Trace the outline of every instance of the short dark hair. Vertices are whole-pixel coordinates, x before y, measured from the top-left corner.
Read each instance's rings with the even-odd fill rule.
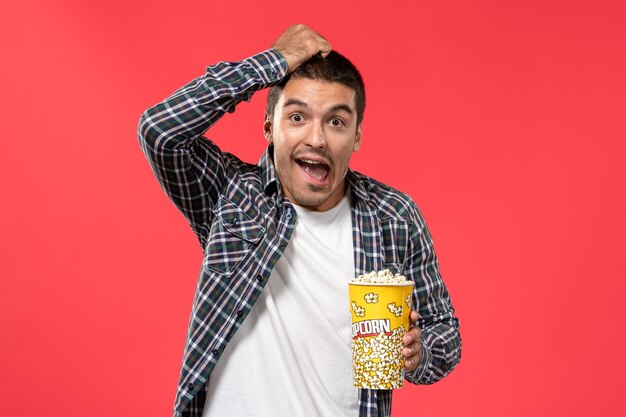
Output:
[[[355,104],[357,116],[357,126],[362,122],[365,108],[365,89],[363,80],[358,70],[349,60],[339,53],[333,50],[325,58],[318,54],[312,57],[296,68],[294,72],[287,76],[277,84],[271,87],[267,96],[266,113],[272,115],[275,107],[284,88],[288,81],[292,78],[301,78],[331,82],[336,82],[351,88],[355,93]]]

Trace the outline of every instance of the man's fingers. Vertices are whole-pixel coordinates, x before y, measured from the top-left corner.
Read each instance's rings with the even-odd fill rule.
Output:
[[[405,359],[405,370],[409,372],[417,368],[421,360],[421,349],[422,347],[420,338],[421,336],[421,329],[415,325],[420,315],[416,310],[412,310],[409,317],[411,326],[408,332],[403,336],[402,341],[404,346],[402,350],[402,354]]]
[[[413,327],[403,336],[402,341],[404,346],[406,346],[417,341],[419,341],[421,334],[421,329],[417,327]]]
[[[329,54],[332,48],[329,42],[319,34],[301,23],[290,27],[280,36],[274,44],[273,48],[280,52],[286,58],[288,65],[288,71],[292,72],[300,65],[314,55],[320,53],[325,57]]]
[[[404,347],[402,351],[402,354],[405,359],[405,371],[409,372],[417,368],[421,360],[421,344],[419,340],[409,345]]]
[[[421,342],[417,341],[405,346],[402,350],[402,355],[406,358],[408,358],[421,352]]]
[[[412,371],[418,367],[421,360],[421,357],[417,356],[405,359],[405,372],[410,372]]]
[[[324,39],[322,37],[323,41],[320,46],[321,46],[320,52],[323,57],[326,58],[331,51],[332,49],[331,45]]]

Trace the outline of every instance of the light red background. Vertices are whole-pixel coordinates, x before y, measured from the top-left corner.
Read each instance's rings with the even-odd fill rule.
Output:
[[[0,414],[8,416],[170,416],[201,251],[186,222],[160,190],[136,142],[136,126],[140,113],[218,60],[237,60],[266,48],[290,23],[303,22],[320,32],[361,68],[369,90],[362,147],[351,166],[411,194],[423,211],[434,236],[442,271],[462,323],[463,359],[457,371],[435,386],[408,386],[394,395],[393,416],[625,416],[623,392],[626,363],[624,356],[626,199],[626,10],[625,1],[398,1],[394,2],[180,1],[14,1],[2,2],[1,160],[0,239]],[[265,145],[261,132],[264,93],[222,120],[210,135],[224,148],[255,162]]]

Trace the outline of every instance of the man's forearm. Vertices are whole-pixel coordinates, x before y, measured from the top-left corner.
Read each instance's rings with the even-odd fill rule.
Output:
[[[250,99],[255,92],[277,82],[286,75],[287,63],[280,53],[270,49],[239,62],[221,62],[208,67],[204,75],[195,79],[175,92],[162,102],[146,110],[141,118],[139,126],[139,137],[145,152],[147,146],[154,148],[175,149],[187,140],[199,137],[226,112],[234,112],[236,106],[239,102]]]
[[[418,384],[433,384],[451,372],[460,361],[461,353],[461,339],[459,331],[459,322],[455,315],[448,291],[440,274],[438,260],[434,250],[432,238],[421,214],[416,207],[412,217],[414,228],[411,233],[412,251],[409,263],[409,275],[415,282],[416,306],[419,316],[417,324],[421,331],[421,340],[422,348],[420,365],[406,376],[409,381]]]

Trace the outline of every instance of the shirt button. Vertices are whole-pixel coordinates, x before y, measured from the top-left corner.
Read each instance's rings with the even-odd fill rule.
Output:
[[[230,223],[230,226],[233,227],[237,224],[237,219],[232,219]]]
[[[287,212],[286,217],[287,219],[291,219],[292,218],[292,214],[291,212]]]
[[[257,281],[262,282],[263,280],[263,276],[259,274],[258,276],[257,274],[257,278],[256,276]]]
[[[216,356],[217,356],[219,352],[218,349],[213,349],[212,352],[213,355]]]
[[[189,382],[187,385],[187,387],[189,390],[193,390],[194,389],[194,385],[193,382]]]
[[[280,247],[284,249],[286,247],[286,243],[287,244],[285,240],[283,240],[282,242],[281,240]]]
[[[237,316],[241,318],[244,314],[244,311],[242,310],[238,310],[237,312]]]

